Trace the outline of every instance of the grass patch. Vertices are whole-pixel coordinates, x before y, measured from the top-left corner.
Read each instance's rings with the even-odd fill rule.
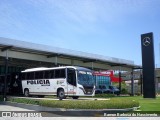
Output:
[[[155,98],[157,99],[152,99],[144,98],[141,96],[136,96],[132,97],[128,96],[130,97],[115,97],[115,99],[121,99],[119,100],[125,101],[126,99],[130,100],[134,100],[138,101],[140,106],[141,106],[140,109],[142,111],[160,111],[160,106],[159,108],[160,104],[160,97]]]
[[[123,101],[118,99],[102,100],[61,100],[63,101],[55,100],[37,100],[33,99],[19,98],[10,98],[7,100],[14,102],[30,104],[34,104],[44,106],[56,108],[60,108],[73,109],[122,109],[127,108],[138,107],[139,105],[138,101],[128,100]]]
[[[159,97],[155,99],[140,99],[139,101],[141,106],[141,110],[144,111],[160,111],[160,97]]]
[[[103,100],[95,101],[97,100],[89,101],[83,101],[85,100],[81,101],[80,100],[74,101],[76,100],[72,101],[74,100],[69,101],[71,100],[61,101],[52,101],[48,102],[47,100],[42,100],[44,101],[40,101],[40,104],[43,106],[54,107],[59,108],[74,109],[115,109],[130,108],[134,107],[139,105],[138,102],[128,101],[126,105],[126,102],[121,101],[117,100]]]
[[[39,105],[40,104],[39,100],[28,99],[22,98],[7,98],[7,101],[15,102],[20,103],[30,104]]]

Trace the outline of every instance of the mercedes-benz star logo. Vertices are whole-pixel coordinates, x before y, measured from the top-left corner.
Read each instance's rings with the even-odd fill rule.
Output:
[[[151,41],[150,37],[145,37],[143,40],[143,45],[146,46],[150,45]]]

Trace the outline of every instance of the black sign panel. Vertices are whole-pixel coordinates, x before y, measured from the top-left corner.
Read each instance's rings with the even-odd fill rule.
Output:
[[[141,41],[142,55],[142,59],[143,75],[143,92],[144,98],[154,98],[156,97],[155,92],[155,69],[154,52],[154,48],[153,33],[149,33],[145,34],[142,34],[141,37]]]

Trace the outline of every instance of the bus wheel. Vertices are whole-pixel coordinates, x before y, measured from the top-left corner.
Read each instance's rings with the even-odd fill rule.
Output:
[[[78,96],[72,96],[73,99],[78,99],[80,97]]]
[[[24,90],[24,95],[25,97],[29,97],[29,90],[27,89]]]
[[[65,98],[65,94],[63,89],[60,89],[58,92],[58,96],[59,100],[61,100]]]

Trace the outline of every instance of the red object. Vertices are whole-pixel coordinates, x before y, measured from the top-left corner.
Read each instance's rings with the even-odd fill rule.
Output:
[[[122,82],[122,81],[121,77],[120,79],[117,77],[111,76],[110,79],[111,77],[111,82]]]
[[[122,81],[121,77],[119,80],[119,77],[115,77],[113,73],[115,71],[110,71],[112,70],[108,71],[96,71],[92,74],[94,75],[103,76],[109,76],[111,78],[111,82],[122,82]]]

